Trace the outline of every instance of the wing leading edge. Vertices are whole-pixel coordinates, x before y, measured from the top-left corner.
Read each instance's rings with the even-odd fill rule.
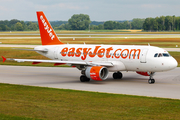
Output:
[[[10,60],[18,62],[26,62],[41,63],[48,63],[61,64],[65,64],[80,65],[95,66],[110,66],[108,67],[113,66],[114,66],[112,62],[92,62],[78,61],[69,61],[55,60],[44,60],[30,59],[20,59],[6,58],[2,56],[3,60],[4,63],[6,60]]]

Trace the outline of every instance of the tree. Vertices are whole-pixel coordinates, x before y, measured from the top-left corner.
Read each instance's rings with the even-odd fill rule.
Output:
[[[123,22],[124,25],[124,29],[130,29],[130,26],[129,21],[127,21]]]
[[[14,25],[18,22],[20,22],[20,20],[15,19],[11,19],[13,20],[10,20],[9,25],[10,26]]]
[[[160,18],[156,17],[157,18],[153,19],[153,24],[152,22],[153,26],[153,30],[158,31],[158,19]]]
[[[180,17],[176,17],[175,20],[175,30],[180,30]]]
[[[131,28],[134,29],[142,29],[143,28],[143,24],[145,20],[146,19],[142,19],[136,18],[132,20],[131,24]]]
[[[37,23],[29,22],[28,21],[27,26],[28,30],[30,30],[34,31],[38,30],[38,28]]]
[[[15,25],[15,29],[18,31],[23,31],[23,25],[19,22],[18,21]]]
[[[161,31],[165,30],[165,24],[164,26],[165,22],[165,17],[164,16],[160,16],[157,20],[158,24],[158,30]]]
[[[0,25],[2,31],[6,31],[6,26],[3,24]]]
[[[154,30],[153,28],[153,24],[154,18],[146,18],[143,25],[143,29],[146,30],[151,30],[149,31]]]
[[[99,30],[103,30],[104,28],[105,27],[101,24],[99,24],[98,27]]]
[[[89,24],[91,23],[89,16],[90,15],[80,14],[74,14],[68,21],[69,24],[71,29],[74,30],[84,30],[89,28]]]
[[[114,29],[114,25],[113,21],[106,21],[104,24],[104,29],[113,30]]]
[[[165,18],[165,22],[166,30],[172,30],[173,18],[172,16],[166,16]]]

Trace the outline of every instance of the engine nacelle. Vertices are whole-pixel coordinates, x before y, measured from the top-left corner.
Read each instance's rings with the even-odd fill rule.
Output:
[[[87,67],[85,71],[85,73],[86,77],[87,77],[93,80],[100,81],[107,79],[108,75],[108,73],[109,73],[107,68],[102,66],[93,66],[91,67]]]
[[[150,76],[150,72],[140,72],[136,71],[136,73],[144,76]]]

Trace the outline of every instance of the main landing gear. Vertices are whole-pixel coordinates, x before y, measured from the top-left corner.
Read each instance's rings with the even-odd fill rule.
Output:
[[[150,77],[148,81],[149,84],[154,84],[155,83],[155,79],[153,79],[153,74],[154,76],[155,72],[151,72],[149,75]]]
[[[118,71],[118,72],[113,73],[113,78],[116,79],[120,79],[124,76],[123,75],[122,73]]]
[[[89,82],[91,80],[84,75],[81,75],[80,77],[80,81],[83,82]]]

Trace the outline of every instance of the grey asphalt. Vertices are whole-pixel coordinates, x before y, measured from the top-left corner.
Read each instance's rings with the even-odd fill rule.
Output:
[[[91,80],[90,82],[85,82],[83,83],[79,81],[80,71],[75,68],[53,67],[41,67],[19,66],[12,66],[0,65],[0,83],[18,84],[23,85],[37,86],[44,87],[57,88],[70,89],[87,91],[102,92],[108,93],[125,94],[132,95],[147,96],[164,98],[179,99],[180,99],[180,68],[177,68],[173,70],[165,72],[160,72],[155,74],[154,78],[157,82],[154,84],[148,84],[147,79],[148,81],[148,77],[139,75],[134,72],[123,72],[123,79],[119,80],[114,80],[112,77],[112,73],[110,73],[108,79],[105,81],[95,81]]]

